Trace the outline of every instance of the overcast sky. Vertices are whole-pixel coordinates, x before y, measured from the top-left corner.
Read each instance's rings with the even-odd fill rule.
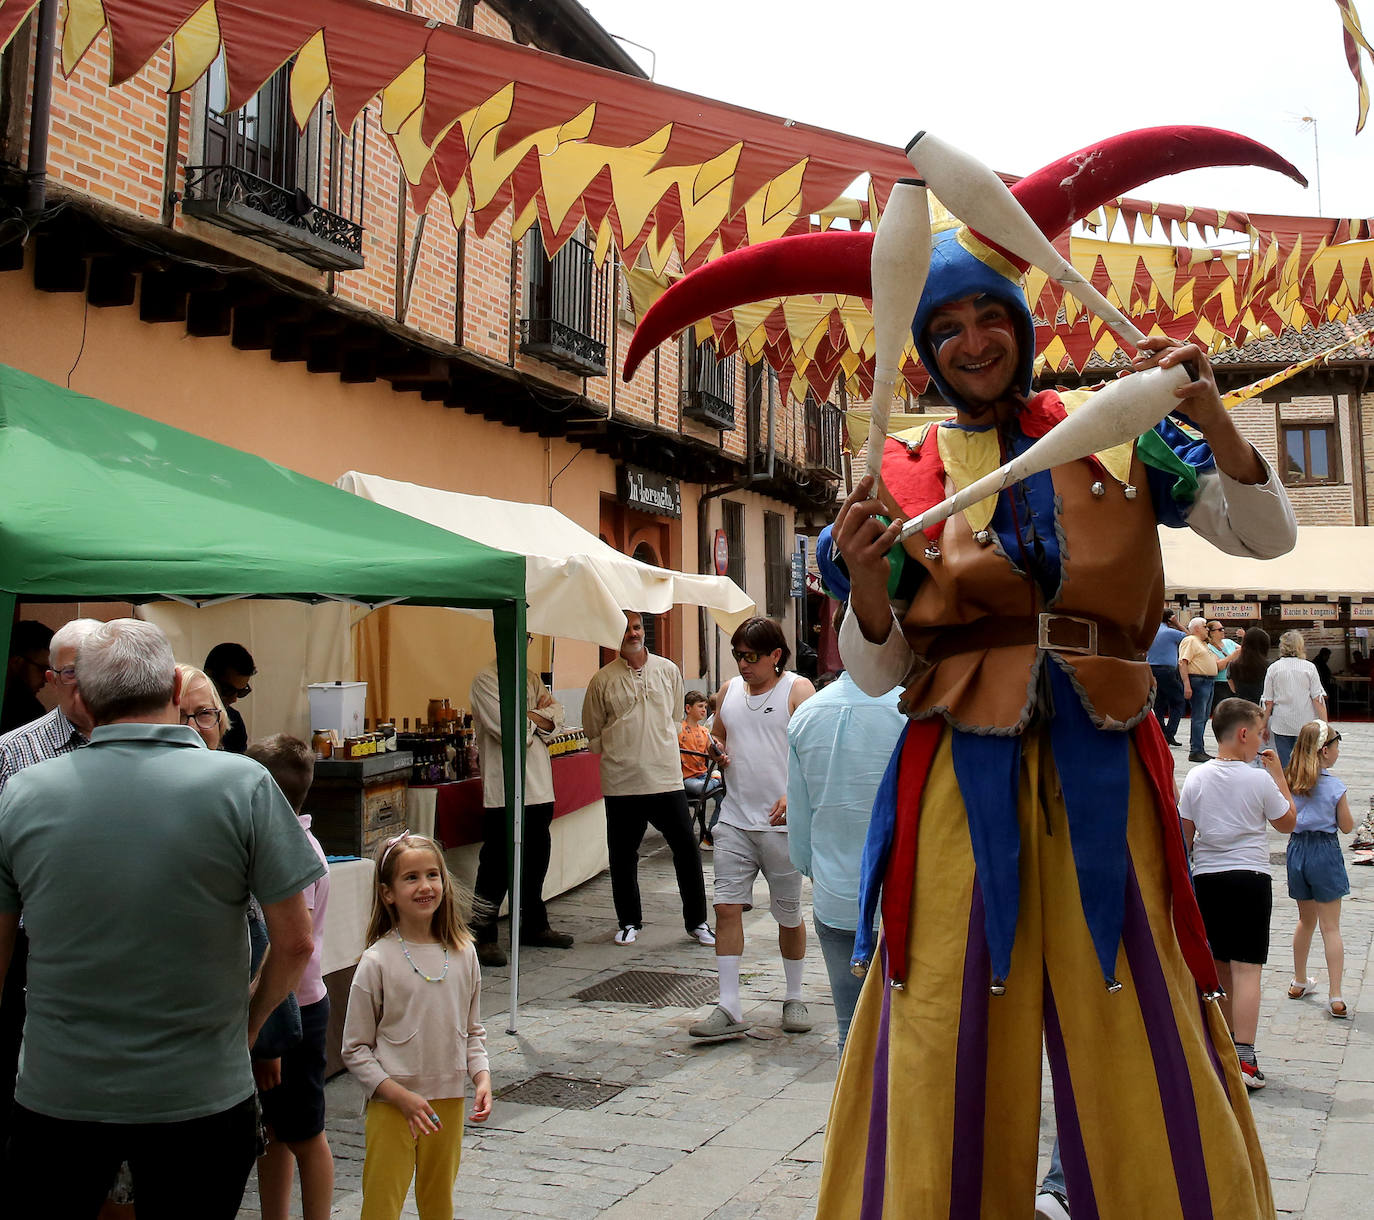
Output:
[[[1240,169],[1197,171],[1162,180],[1133,192],[1137,197],[1210,207],[1318,215],[1312,127],[1298,120],[1314,115],[1320,144],[1322,215],[1374,216],[1374,115],[1357,138],[1357,88],[1345,62],[1339,13],[1333,0],[1193,0],[1186,5],[1074,0],[947,0],[941,3],[792,0],[581,0],[608,32],[652,49],[622,44],[662,84],[900,147],[918,130],[929,129],[1001,171],[1022,174],[1108,134],[1157,124],[1192,123],[1233,129],[1270,145],[1309,176],[1309,189],[1267,171]],[[1356,0],[1368,33],[1374,35],[1374,0]]]

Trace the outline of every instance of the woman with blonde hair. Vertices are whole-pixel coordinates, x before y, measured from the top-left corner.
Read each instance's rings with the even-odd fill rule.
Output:
[[[179,663],[175,668],[180,680],[179,704],[182,723],[194,728],[210,750],[221,749],[222,740],[229,724],[228,713],[214,683],[202,670],[189,664]]]
[[[1350,891],[1337,830],[1349,834],[1354,827],[1345,784],[1329,772],[1339,758],[1341,735],[1322,719],[1302,726],[1286,772],[1297,812],[1296,826],[1289,840],[1286,859],[1289,896],[1297,902],[1299,917],[1293,940],[1294,974],[1288,990],[1289,998],[1300,999],[1316,990],[1315,980],[1305,974],[1313,932],[1320,926],[1328,974],[1328,1010],[1333,1017],[1346,1018],[1349,1012],[1342,997],[1343,943],[1339,926],[1341,901]]]
[[[1304,637],[1299,630],[1288,630],[1280,636],[1279,659],[1271,664],[1265,674],[1262,697],[1274,746],[1283,766],[1287,767],[1299,732],[1305,724],[1314,718],[1323,720],[1327,718],[1326,700],[1317,670],[1311,662],[1307,661]]]

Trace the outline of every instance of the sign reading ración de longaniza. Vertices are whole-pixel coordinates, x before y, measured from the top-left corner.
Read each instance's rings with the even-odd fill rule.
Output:
[[[680,481],[676,479],[644,468],[622,464],[617,470],[617,490],[620,501],[630,507],[658,515],[681,519]]]

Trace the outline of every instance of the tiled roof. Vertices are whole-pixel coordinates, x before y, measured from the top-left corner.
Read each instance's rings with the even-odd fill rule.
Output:
[[[1255,365],[1289,365],[1321,352],[1374,327],[1374,310],[1354,315],[1344,323],[1332,322],[1315,328],[1309,327],[1299,331],[1287,330],[1281,336],[1254,340],[1238,348],[1229,348],[1210,357],[1213,365],[1240,367]],[[1104,359],[1094,351],[1085,365],[1084,373],[1118,370],[1130,367],[1129,359],[1119,347],[1110,360]],[[1374,360],[1374,341],[1368,339],[1352,345],[1333,355],[1336,361]]]
[[[1300,331],[1288,330],[1279,336],[1255,340],[1240,347],[1229,349],[1211,357],[1213,364],[1236,365],[1261,364],[1290,364],[1316,354],[1374,327],[1374,310],[1354,315],[1345,322],[1330,322],[1315,328],[1305,328]],[[1366,339],[1335,354],[1334,360],[1374,360],[1374,341]]]

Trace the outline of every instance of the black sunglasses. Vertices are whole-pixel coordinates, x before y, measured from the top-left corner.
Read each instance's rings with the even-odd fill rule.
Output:
[[[742,661],[748,664],[756,664],[766,655],[755,651],[732,649],[731,652],[734,659],[738,662]]]

